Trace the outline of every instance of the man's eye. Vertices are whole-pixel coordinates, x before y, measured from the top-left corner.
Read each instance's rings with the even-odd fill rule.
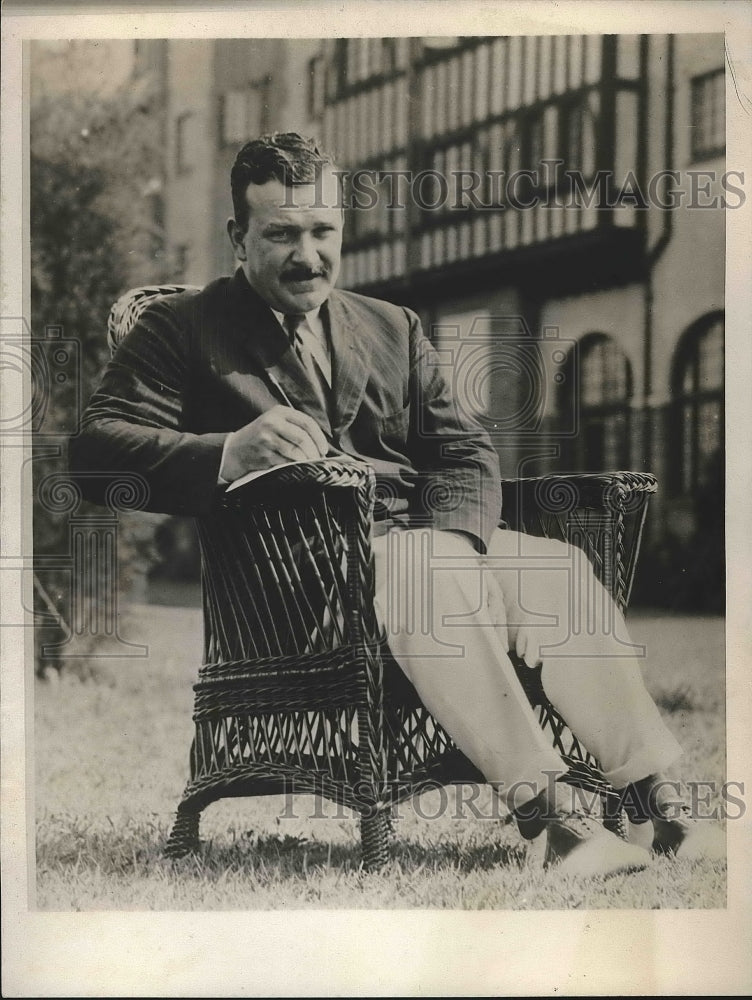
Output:
[[[322,227],[317,227],[314,232],[316,237],[322,239],[327,237],[335,231],[334,226],[326,226]]]
[[[288,230],[275,230],[267,233],[267,238],[273,241],[280,242],[287,242],[294,238],[293,233]]]

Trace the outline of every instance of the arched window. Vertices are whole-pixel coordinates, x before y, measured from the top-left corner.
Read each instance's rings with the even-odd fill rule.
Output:
[[[578,351],[570,353],[569,364],[570,371],[563,384],[568,387],[568,399],[561,402],[564,407],[576,406],[577,433],[572,442],[568,459],[573,469],[580,471],[602,471],[628,468],[630,460],[630,401],[634,390],[629,360],[613,338],[601,333],[591,333],[581,340]]]
[[[672,381],[674,419],[673,452],[675,456],[673,483],[676,492],[690,494],[710,485],[712,480],[717,477],[723,456],[724,426],[724,318],[722,313],[715,313],[701,319],[685,332],[678,345]]]

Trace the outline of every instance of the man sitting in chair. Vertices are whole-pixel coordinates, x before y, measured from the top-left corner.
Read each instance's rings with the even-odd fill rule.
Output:
[[[219,488],[251,471],[342,451],[373,466],[381,496],[374,533],[377,609],[393,655],[429,710],[514,811],[522,837],[531,838],[546,830],[546,861],[576,873],[605,874],[644,867],[650,857],[644,846],[625,842],[576,807],[552,777],[564,773],[564,764],[536,720],[507,653],[514,650],[531,668],[542,662],[543,689],[579,740],[598,758],[608,782],[624,792],[624,806],[636,830],[648,831],[654,852],[722,855],[723,835],[717,826],[696,821],[663,794],[660,776],[681,752],[645,688],[622,618],[583,557],[578,560],[566,544],[498,528],[501,506],[498,458],[484,430],[456,403],[435,351],[410,310],[336,288],[343,229],[342,197],[333,161],[310,140],[291,133],[264,136],[244,145],[230,175],[234,214],[227,228],[239,265],[234,275],[213,281],[201,291],[174,294],[150,305],[120,346],[84,416],[81,434],[69,445],[72,471],[136,471],[150,485],[149,510],[198,516],[209,513]],[[417,481],[432,476],[462,500],[433,511],[425,528],[425,503],[418,512]],[[431,627],[411,627],[410,611],[427,608]],[[444,568],[434,574],[412,553],[426,551],[428,559]],[[588,615],[587,627],[574,627],[573,613]],[[81,477],[93,500],[94,481]]]

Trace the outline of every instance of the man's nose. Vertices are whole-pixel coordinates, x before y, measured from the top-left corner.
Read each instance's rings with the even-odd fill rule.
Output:
[[[313,268],[317,267],[319,263],[319,258],[315,242],[310,235],[303,234],[298,240],[293,250],[293,260],[295,264],[306,266]]]

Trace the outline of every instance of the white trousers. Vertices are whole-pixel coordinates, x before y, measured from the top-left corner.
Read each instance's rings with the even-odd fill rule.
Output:
[[[530,667],[542,661],[542,682],[547,695],[579,740],[600,760],[606,778],[617,788],[666,768],[682,751],[666,727],[644,685],[640,669],[644,649],[632,645],[621,613],[597,579],[585,554],[575,546],[497,528],[485,556],[479,556],[466,536],[427,528],[393,529],[374,540],[377,615],[386,631],[390,650],[429,710],[512,809],[518,807],[549,785],[551,773],[561,774],[565,767],[549,736],[540,728],[506,651],[515,650]]]

